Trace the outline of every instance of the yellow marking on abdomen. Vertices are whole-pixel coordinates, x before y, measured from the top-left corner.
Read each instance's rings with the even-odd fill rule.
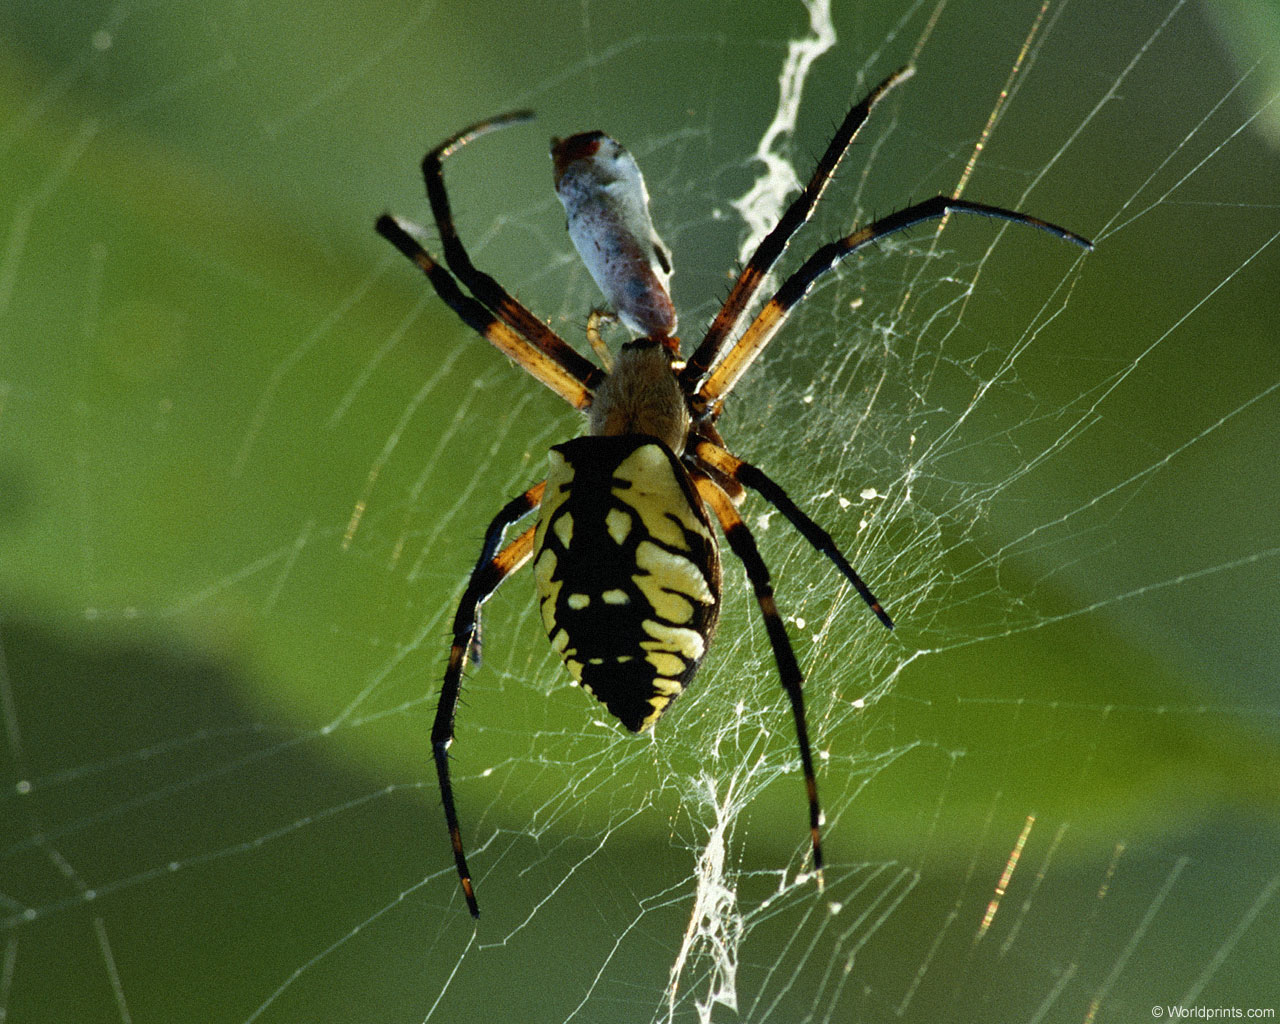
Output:
[[[573,522],[571,514],[566,511],[555,518],[551,528],[564,548],[568,548],[572,539],[573,531]]]
[[[607,513],[605,519],[605,524],[609,535],[614,542],[620,545],[625,541],[630,532],[632,524],[631,516],[622,510],[612,507]]]
[[[688,623],[694,617],[695,603],[714,604],[715,599],[700,568],[689,559],[665,550],[652,542],[644,541],[636,549],[636,565],[644,571],[631,577],[658,617],[677,624]]]
[[[550,635],[556,626],[555,605],[563,582],[554,578],[557,561],[555,553],[551,549],[544,548],[534,565],[535,586],[541,602],[540,610],[545,631]]]
[[[679,655],[660,650],[652,650],[646,655],[646,659],[660,676],[677,676],[685,671],[686,665]],[[653,682],[656,689],[659,682],[666,682],[667,680],[655,678]]]
[[[612,494],[639,514],[644,528],[655,540],[670,547],[688,550],[685,531],[710,539],[710,532],[701,520],[676,476],[665,452],[657,444],[647,444],[638,448],[619,463],[613,475],[630,486],[613,486]]]
[[[698,662],[705,652],[705,639],[698,631],[690,629],[670,626],[646,618],[642,623],[642,628],[654,640],[641,642],[640,647],[645,650],[664,650],[677,652],[690,662]]]

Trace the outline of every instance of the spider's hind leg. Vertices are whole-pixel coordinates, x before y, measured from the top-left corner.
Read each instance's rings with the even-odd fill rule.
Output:
[[[692,446],[692,453],[700,464],[713,470],[738,484],[753,489],[780,511],[797,530],[814,548],[832,561],[884,625],[890,629],[894,629],[894,622],[825,529],[799,508],[780,485],[757,467],[737,458],[718,444],[702,439]]]
[[[783,689],[791,703],[808,803],[814,871],[820,890],[823,884],[820,830],[822,820],[803,700],[803,677],[776,603],[767,566],[760,554],[754,538],[729,497],[711,478],[696,472],[691,475],[698,492],[714,513],[732,550],[743,563],[765,623]]]
[[[463,673],[469,660],[479,662],[481,650],[480,637],[481,606],[508,577],[524,565],[532,555],[536,527],[531,526],[510,544],[499,550],[505,530],[539,506],[546,483],[541,481],[505,505],[488,527],[480,558],[472,572],[454,618],[452,644],[431,734],[432,748],[445,815],[456,865],[467,906],[473,917],[480,916],[464,852],[449,772],[448,751],[454,739],[454,725]]]

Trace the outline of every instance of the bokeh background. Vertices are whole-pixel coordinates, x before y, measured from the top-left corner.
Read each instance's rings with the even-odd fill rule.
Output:
[[[575,433],[577,419],[464,330],[371,229],[383,209],[426,219],[417,164],[426,148],[477,117],[533,105],[540,121],[487,139],[448,166],[460,227],[479,261],[574,341],[594,301],[550,190],[545,137],[599,127],[628,143],[647,172],[687,338],[715,311],[745,231],[732,205],[761,169],[749,158],[774,113],[788,42],[810,32],[798,4],[547,2],[239,4],[8,4],[0,24],[0,1018],[23,1021],[692,1020],[717,991],[712,1020],[1149,1020],[1152,1005],[1278,1006],[1273,953],[1280,939],[1277,354],[1274,323],[1280,224],[1275,7],[1037,3],[833,4],[834,42],[809,73],[795,135],[781,144],[804,172],[851,100],[909,59],[919,68],[858,141],[801,251],[858,220],[955,187],[1003,89],[1013,83],[965,195],[1026,209],[1099,239],[1094,255],[979,221],[914,233],[823,287],[730,404],[725,433],[832,526],[901,623],[887,638],[780,522],[760,532],[809,674],[832,864],[826,901],[794,882],[805,848],[790,727],[752,607],[735,596],[704,674],[652,741],[629,739],[561,680],[518,580],[490,604],[484,666],[471,674],[455,747],[458,794],[485,915],[476,929],[456,893],[427,741],[452,607],[490,515],[538,475],[546,447]],[[719,822],[742,917],[728,954],[690,932],[700,861]]]

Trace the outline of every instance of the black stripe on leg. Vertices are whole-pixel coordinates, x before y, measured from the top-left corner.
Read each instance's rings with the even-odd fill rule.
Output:
[[[731,549],[743,564],[762,614],[770,641],[781,684],[791,704],[808,801],[810,833],[815,873],[820,887],[822,883],[821,813],[803,698],[803,677],[774,597],[769,571],[752,534],[726,494],[710,478],[700,475],[694,478],[699,491],[715,513]]]

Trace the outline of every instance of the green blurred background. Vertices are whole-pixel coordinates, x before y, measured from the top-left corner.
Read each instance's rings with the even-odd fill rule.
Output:
[[[0,676],[6,734],[0,745],[0,1018],[13,1021],[593,1020],[692,1019],[718,981],[701,946],[668,992],[693,907],[695,863],[716,817],[701,794],[731,801],[728,860],[743,912],[736,1013],[720,1005],[712,1020],[1147,1020],[1153,1004],[1278,1006],[1273,954],[1280,939],[1277,430],[1280,175],[1274,6],[1049,4],[966,196],[1027,209],[1099,240],[1087,260],[1043,237],[971,222],[918,233],[823,287],[731,402],[724,432],[834,528],[901,623],[885,638],[799,542],[775,525],[761,534],[808,671],[828,829],[830,912],[806,885],[775,895],[804,852],[790,725],[752,608],[736,595],[700,681],[650,741],[629,739],[563,682],[517,580],[488,607],[485,665],[471,674],[455,747],[458,795],[485,915],[476,931],[458,897],[426,744],[453,604],[490,515],[538,475],[546,447],[577,431],[576,417],[469,336],[371,227],[384,208],[425,220],[417,163],[427,147],[482,115],[534,105],[539,123],[489,138],[448,166],[459,225],[478,260],[574,341],[595,298],[550,190],[546,137],[599,126],[630,145],[646,169],[688,339],[716,308],[744,231],[731,205],[759,170],[748,158],[773,113],[788,41],[807,32],[800,4],[548,2],[521,10],[499,3],[221,3],[8,5],[0,16]],[[803,169],[865,86],[913,58],[919,72],[876,116],[799,251],[863,218],[955,186],[1041,7],[961,0],[944,5],[836,4],[837,43],[814,66],[789,152]],[[981,924],[1009,855],[1027,828],[1022,858],[988,932]]]

